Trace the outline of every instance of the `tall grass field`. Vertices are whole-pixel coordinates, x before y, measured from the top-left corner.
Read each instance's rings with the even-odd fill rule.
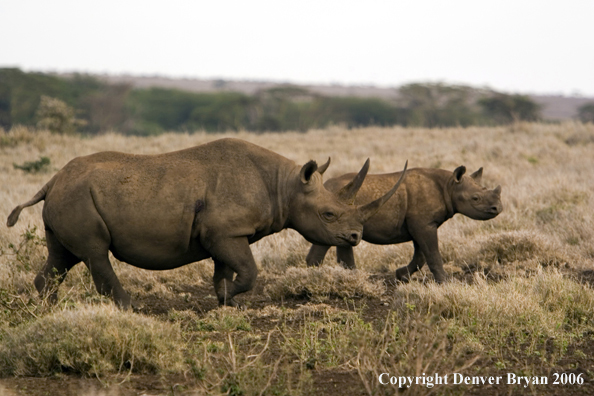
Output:
[[[508,126],[435,129],[370,127],[362,129],[331,128],[303,133],[164,134],[152,137],[128,137],[113,133],[92,137],[66,136],[19,127],[0,135],[0,395],[314,395],[498,395],[502,394],[567,395],[591,394],[594,384],[594,125],[577,123],[552,124],[518,123]],[[427,268],[415,274],[407,285],[394,282],[394,271],[412,259],[413,243],[379,246],[363,242],[354,249],[358,270],[347,270],[338,265],[332,248],[320,267],[308,268],[304,261],[310,246],[297,232],[287,229],[251,245],[260,273],[254,290],[236,297],[247,309],[218,308],[212,284],[213,264],[209,259],[171,271],[146,271],[110,258],[122,284],[138,307],[132,312],[118,310],[110,299],[98,295],[86,266],[79,264],[67,275],[55,306],[39,298],[32,281],[47,257],[40,203],[23,211],[16,226],[7,229],[5,219],[15,206],[30,199],[58,170],[75,157],[108,150],[142,154],[156,154],[185,148],[230,136],[250,141],[302,164],[313,158],[320,163],[333,158],[325,178],[358,171],[369,156],[372,174],[400,171],[407,159],[410,166],[448,169],[465,165],[469,173],[484,167],[482,184],[489,189],[501,184],[503,212],[492,221],[476,221],[457,214],[439,229],[439,246],[450,281],[438,286]]]

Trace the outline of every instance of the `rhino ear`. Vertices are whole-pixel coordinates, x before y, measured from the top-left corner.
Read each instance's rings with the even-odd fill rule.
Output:
[[[311,160],[305,164],[302,168],[300,172],[300,178],[302,183],[307,185],[310,181],[314,173],[318,168],[317,164],[315,161]]]
[[[470,177],[474,179],[475,181],[476,182],[480,184],[480,183],[482,179],[483,171],[483,167],[481,167],[475,172],[470,175]]]
[[[501,186],[499,185],[492,191],[498,196],[502,195],[501,194]]]
[[[465,174],[466,170],[465,166],[462,165],[455,169],[453,173],[455,182],[458,183],[460,183],[463,175]]]
[[[319,167],[318,167],[317,171],[321,174],[322,174],[326,171],[330,164],[331,160],[331,158],[329,157],[327,162]]]

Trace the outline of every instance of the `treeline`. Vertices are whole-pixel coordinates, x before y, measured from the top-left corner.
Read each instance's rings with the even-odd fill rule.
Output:
[[[354,127],[373,125],[389,126],[393,125],[435,127],[504,124],[519,120],[539,120],[540,107],[527,96],[506,94],[464,86],[452,86],[441,84],[411,84],[400,87],[400,99],[391,101],[377,98],[347,97],[331,97],[320,95],[296,86],[281,86],[261,91],[253,95],[234,92],[198,93],[162,88],[134,89],[129,85],[111,85],[87,75],[76,75],[66,78],[40,73],[26,73],[18,69],[0,68],[0,127],[9,130],[12,125],[19,124],[44,127],[62,133],[75,130],[94,134],[112,129],[127,134],[150,135],[168,131],[188,131],[203,130],[214,132],[233,130],[270,131],[306,130],[336,124]]]

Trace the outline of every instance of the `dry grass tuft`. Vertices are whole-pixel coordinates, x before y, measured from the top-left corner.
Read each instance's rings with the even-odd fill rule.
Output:
[[[385,285],[380,281],[373,281],[369,279],[369,273],[361,270],[348,270],[338,266],[326,266],[312,268],[289,268],[284,276],[278,278],[272,283],[266,286],[264,291],[271,299],[277,301],[289,297],[304,297],[316,299],[323,299],[329,297],[347,298],[360,297],[379,297],[385,293]]]
[[[551,340],[565,348],[571,340],[579,338],[586,332],[594,329],[594,321],[590,313],[594,310],[594,291],[588,286],[577,283],[555,271],[542,271],[533,278],[512,277],[496,283],[490,283],[476,274],[474,284],[455,282],[444,285],[411,283],[398,288],[393,295],[393,301],[396,311],[403,313],[410,311],[434,315],[451,324],[451,334],[459,341],[458,346],[466,348],[471,351],[486,352],[501,357],[504,350],[522,347],[528,355],[535,353],[545,354],[546,341]]]
[[[458,252],[454,260],[454,264],[466,272],[476,272],[487,275],[491,279],[500,279],[512,274],[524,276],[535,273],[544,267],[565,268],[571,262],[579,261],[579,257],[563,248],[555,241],[538,232],[522,230],[518,231],[500,232],[475,238],[462,252]]]
[[[0,373],[4,376],[8,375],[27,376],[47,376],[57,373],[72,373],[87,376],[99,376],[108,374],[129,372],[147,374],[178,372],[183,369],[183,359],[182,352],[184,348],[178,327],[149,317],[122,311],[111,305],[104,306],[87,306],[55,312],[38,319],[4,331],[0,348]]]

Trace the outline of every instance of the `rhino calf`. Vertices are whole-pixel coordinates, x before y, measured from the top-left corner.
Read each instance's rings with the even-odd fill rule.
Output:
[[[396,271],[396,279],[407,282],[411,275],[427,263],[437,282],[442,283],[446,278],[438,245],[438,227],[459,212],[475,220],[490,220],[502,212],[501,186],[489,191],[480,185],[483,167],[469,176],[465,176],[466,168],[462,165],[452,172],[444,170],[419,168],[409,170],[403,186],[378,212],[364,223],[363,240],[376,244],[396,244],[413,240],[414,254],[410,263]],[[360,190],[355,203],[359,200],[365,201],[377,196],[382,189],[391,184],[400,176],[398,172],[389,174],[368,175]],[[308,266],[320,265],[330,245],[313,244],[306,259]],[[355,268],[352,246],[339,246],[337,250],[337,260],[348,268]],[[348,174],[327,181],[324,186],[331,191],[338,191],[352,176]]]
[[[236,139],[221,139],[201,146],[159,155],[136,155],[113,152],[102,152],[73,159],[52,178],[31,200],[16,207],[9,216],[7,223],[9,227],[15,224],[22,209],[45,200],[42,214],[45,227],[48,255],[47,261],[35,278],[35,286],[40,293],[54,301],[57,297],[55,285],[59,285],[72,267],[82,261],[87,265],[99,293],[112,296],[118,305],[124,308],[131,307],[130,298],[121,285],[108,258],[109,250],[117,259],[140,268],[152,270],[167,270],[212,257],[214,264],[213,284],[219,303],[238,307],[235,295],[252,289],[257,276],[257,268],[249,246],[265,236],[289,227],[297,230],[310,242],[323,245],[354,246],[361,240],[362,223],[372,215],[393,195],[400,183],[395,183],[384,196],[366,205],[356,206],[347,204],[347,200],[353,200],[367,173],[369,160],[344,190],[345,196],[343,201],[323,187],[322,176],[329,162],[319,168],[313,160],[300,167],[291,160],[253,144]]]

